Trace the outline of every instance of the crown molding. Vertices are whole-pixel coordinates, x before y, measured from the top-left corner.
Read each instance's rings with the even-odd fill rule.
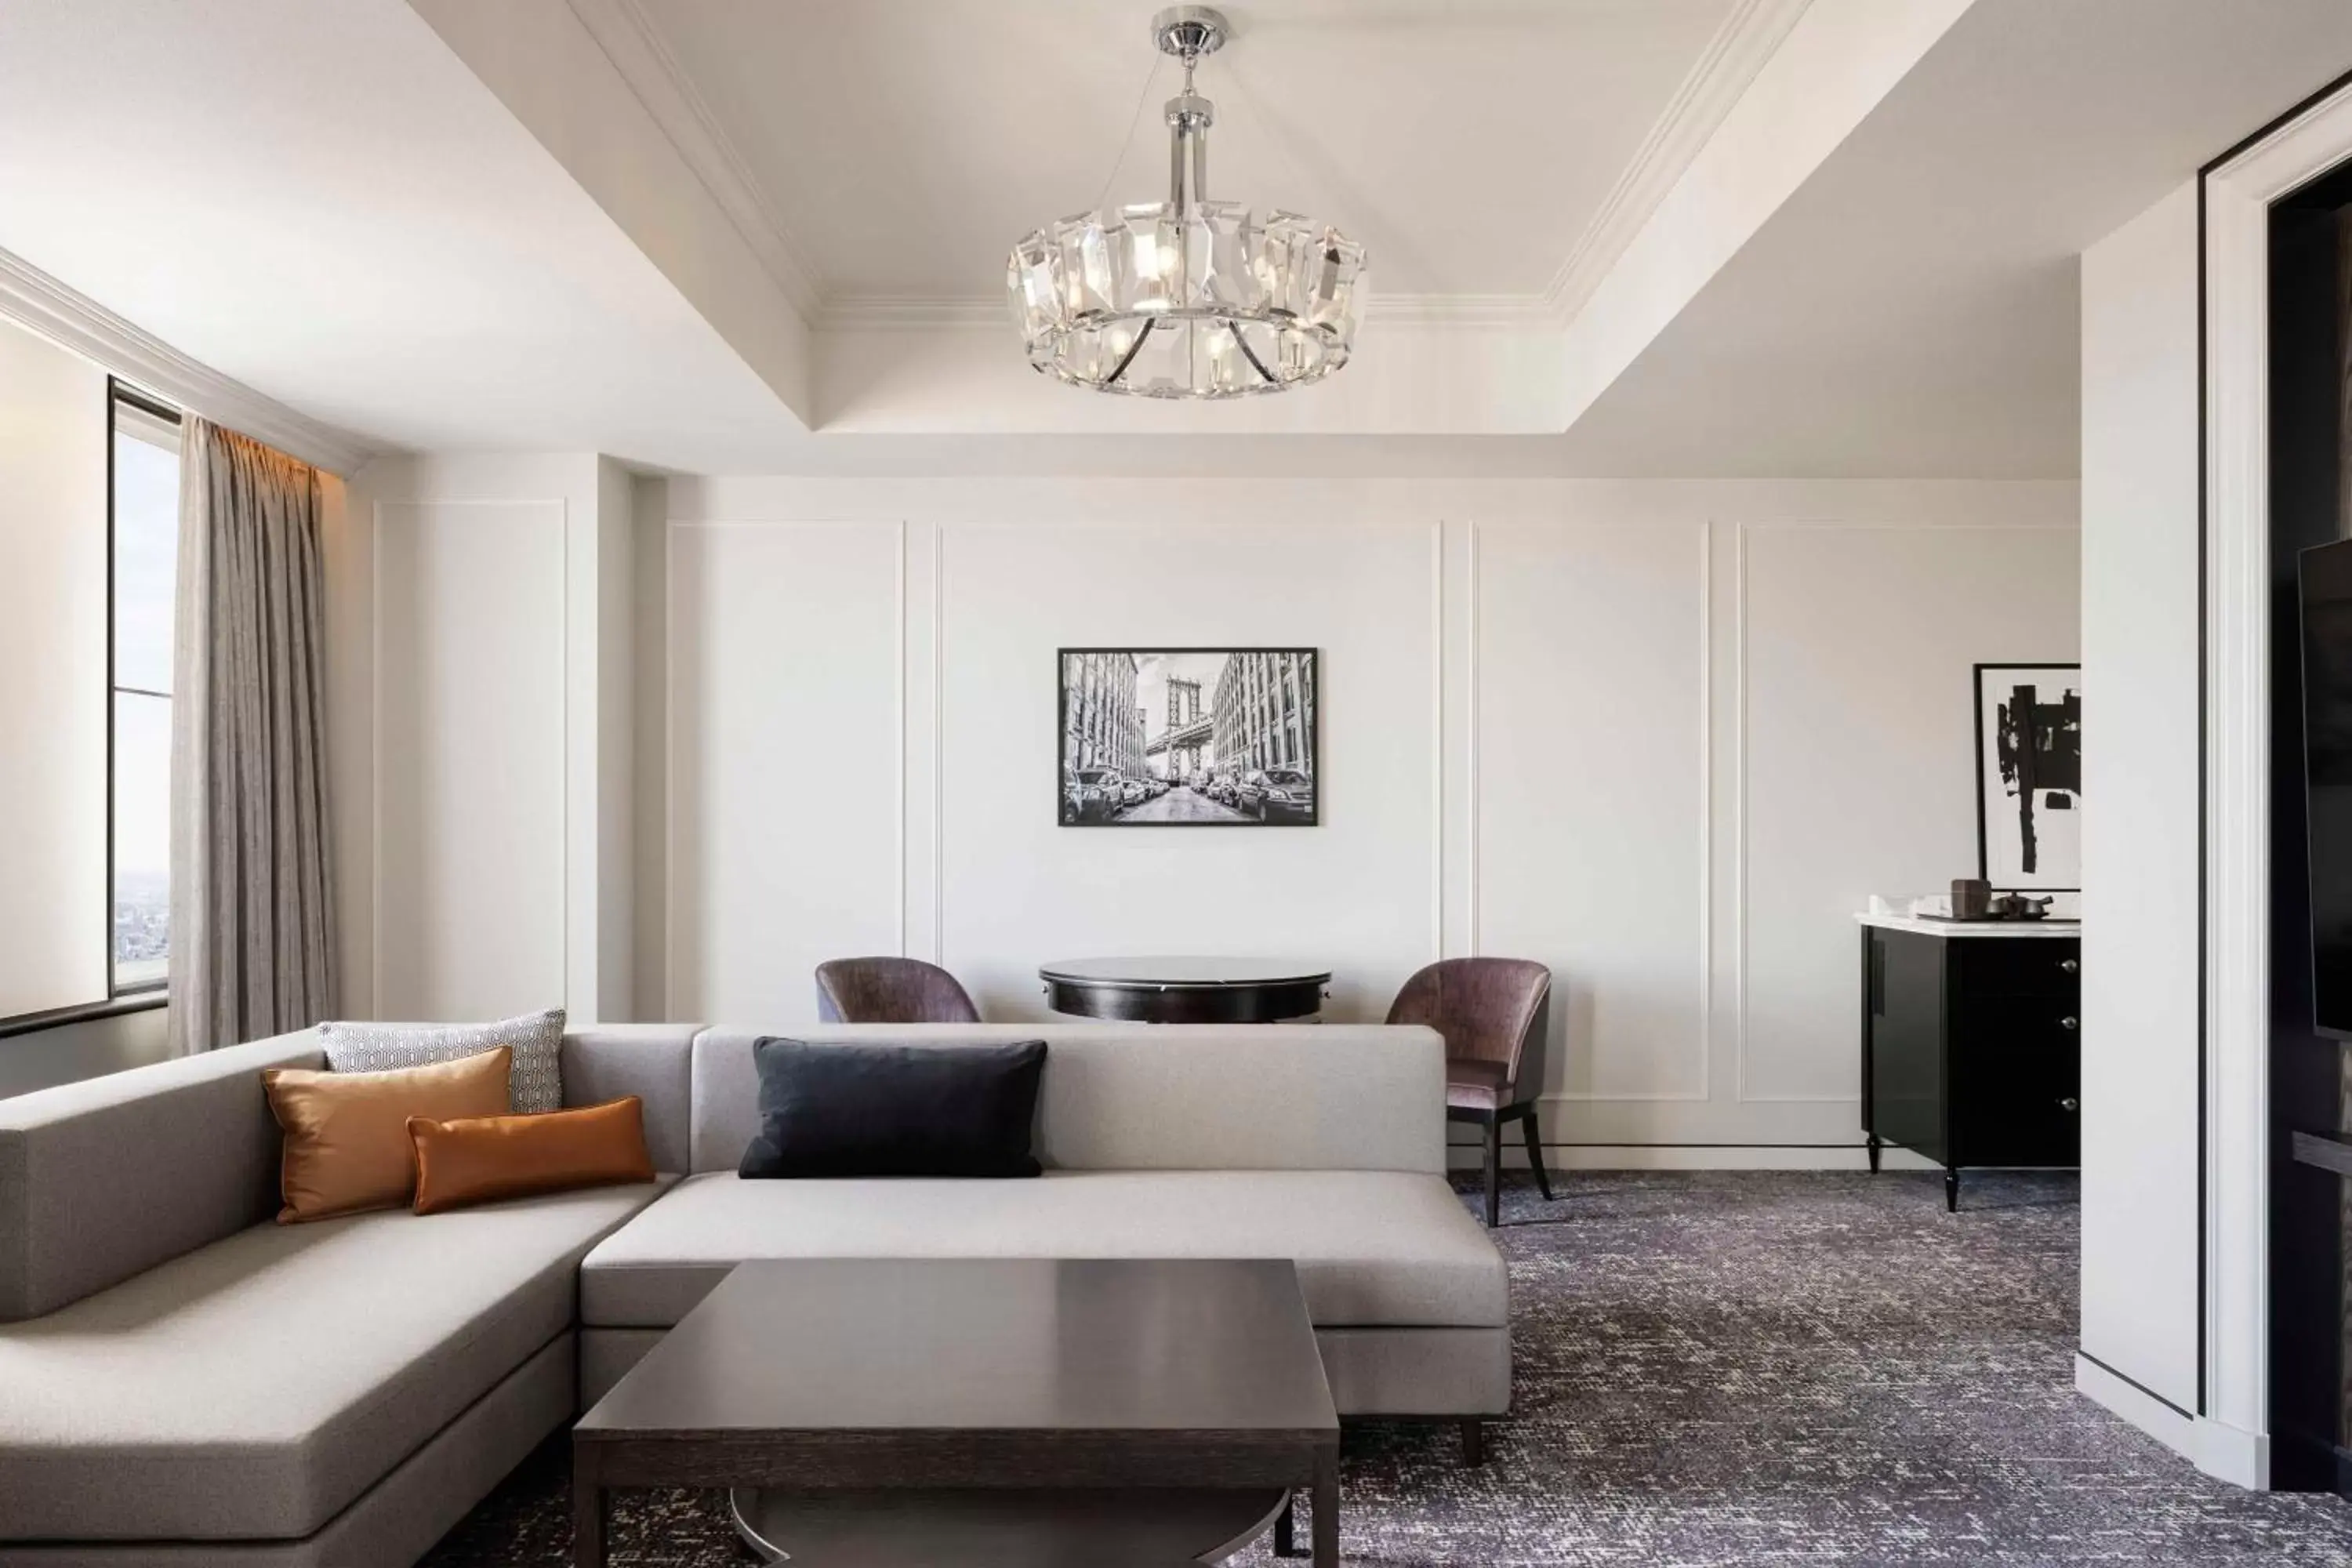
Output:
[[[1584,230],[1542,298],[1549,312],[1562,329],[1581,310],[1806,11],[1811,0],[1738,0]]]
[[[814,271],[740,154],[646,15],[639,0],[567,0],[569,6],[690,170],[730,221],[789,301],[807,322],[816,321],[822,295]]]
[[[1547,298],[1535,294],[1385,295],[1373,292],[1366,309],[1366,323],[1425,328],[1530,330],[1556,326]]]
[[[743,157],[653,25],[642,0],[566,0],[567,4],[692,172],[732,222],[797,310],[817,331],[931,331],[1002,325],[1007,319],[1005,306],[994,296],[926,296],[825,295],[814,270]],[[1398,326],[1508,329],[1559,326],[1559,308],[1549,295],[1391,296],[1373,294],[1366,320]],[[1801,10],[1807,0],[1741,0],[1739,15],[1777,8]],[[1724,48],[1727,26],[1710,47],[1710,58]],[[1754,71],[1750,66],[1728,96],[1733,100]],[[1720,117],[1719,110],[1704,127],[1709,132]]]
[[[1009,310],[1002,296],[942,296],[849,295],[828,300],[816,320],[819,331],[921,331],[1012,326]]]
[[[7,251],[0,249],[0,316],[84,357],[161,399],[284,451],[320,468],[346,477],[384,448],[358,436],[305,416],[186,355]]]
[[[1008,327],[1011,320],[1003,300],[991,296],[934,297],[868,295],[837,298],[828,302],[817,319],[820,331],[929,331]],[[1544,297],[1537,295],[1375,295],[1367,307],[1366,322],[1415,328],[1528,329],[1555,324]]]

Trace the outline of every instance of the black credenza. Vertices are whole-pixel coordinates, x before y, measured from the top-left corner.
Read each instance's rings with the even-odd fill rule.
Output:
[[[2025,925],[1938,930],[1926,921],[1895,920],[1862,925],[1861,1119],[1874,1172],[1885,1144],[1906,1147],[1945,1166],[1948,1208],[1957,1209],[1960,1171],[1965,1167],[2074,1167],[2080,1159],[2080,943],[2077,927]]]

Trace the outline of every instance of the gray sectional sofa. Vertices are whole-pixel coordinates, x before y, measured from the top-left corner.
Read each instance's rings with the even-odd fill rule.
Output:
[[[562,1068],[567,1104],[641,1095],[658,1180],[421,1218],[395,1211],[285,1227],[275,1225],[278,1138],[257,1079],[265,1067],[321,1063],[307,1032],[0,1102],[0,1568],[410,1563],[541,1439],[606,1389],[740,1259],[824,1256],[1286,1257],[1295,1258],[1341,1414],[1469,1417],[1502,1414],[1509,1400],[1507,1302],[1502,1259],[1444,1183],[1442,1047],[1431,1031],[1367,1026],[1166,1027],[1093,1026],[730,1029],[664,1025],[597,1028],[566,1036]],[[732,1173],[757,1117],[750,1042],[762,1032],[815,1040],[1045,1038],[1050,1045],[1037,1131],[1046,1175],[1030,1182],[741,1182]]]

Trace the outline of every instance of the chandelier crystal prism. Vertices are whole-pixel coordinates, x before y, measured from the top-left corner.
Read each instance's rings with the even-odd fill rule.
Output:
[[[1069,384],[1106,393],[1170,399],[1219,400],[1283,391],[1326,378],[1348,363],[1366,284],[1364,248],[1336,229],[1282,208],[1260,214],[1240,203],[1208,199],[1207,142],[1213,105],[1192,89],[1195,66],[1227,42],[1231,32],[1223,15],[1206,6],[1179,5],[1159,13],[1151,25],[1154,43],[1184,65],[1184,89],[1164,106],[1171,134],[1170,199],[1075,215],[1041,227],[1012,248],[1007,278],[1011,307],[1034,369]]]

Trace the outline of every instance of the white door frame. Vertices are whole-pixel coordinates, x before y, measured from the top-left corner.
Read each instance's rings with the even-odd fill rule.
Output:
[[[2269,1105],[2268,818],[2269,641],[2267,275],[2269,208],[2275,200],[2352,157],[2352,86],[2340,86],[2205,170],[2201,184],[2203,225],[2206,691],[2206,870],[2204,1405],[2200,1460],[2216,1474],[2246,1486],[2268,1485]]]

